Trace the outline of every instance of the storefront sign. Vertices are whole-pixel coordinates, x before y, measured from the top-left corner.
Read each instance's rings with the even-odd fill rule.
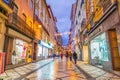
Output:
[[[103,28],[104,27],[100,26],[90,34],[89,37],[90,38],[94,37],[103,32]]]
[[[39,44],[48,48],[52,48],[51,43],[50,45],[46,43],[41,40],[40,39]]]

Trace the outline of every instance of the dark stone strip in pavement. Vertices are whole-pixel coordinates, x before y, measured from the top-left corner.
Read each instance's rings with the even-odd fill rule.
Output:
[[[79,66],[75,65],[81,73],[82,73],[86,76],[88,80],[97,80],[91,76],[91,75],[86,72],[81,68]]]
[[[99,66],[91,65],[98,68],[107,72],[115,75],[119,77],[120,77],[120,75],[117,74],[112,71],[108,70],[107,70],[103,68],[97,67]]]
[[[39,68],[32,71],[24,75],[23,75],[20,77],[16,79],[13,80],[21,80],[32,73],[35,72],[40,69],[53,62],[53,60],[49,62],[39,67]]]
[[[13,69],[15,72],[21,76],[21,74],[14,69]]]

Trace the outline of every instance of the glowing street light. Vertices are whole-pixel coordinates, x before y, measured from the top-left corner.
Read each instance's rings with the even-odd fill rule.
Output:
[[[40,28],[43,26],[41,25],[37,26]]]

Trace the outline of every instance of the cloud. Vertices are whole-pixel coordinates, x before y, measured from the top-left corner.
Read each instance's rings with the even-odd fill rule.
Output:
[[[55,16],[57,17],[57,25],[59,32],[64,33],[64,32],[68,32],[70,29],[71,25],[70,18],[70,14],[72,6],[72,4],[77,0],[47,0],[47,2],[51,7]],[[69,39],[68,35],[64,35],[62,36],[63,44],[63,45],[67,45],[68,43],[68,39]]]

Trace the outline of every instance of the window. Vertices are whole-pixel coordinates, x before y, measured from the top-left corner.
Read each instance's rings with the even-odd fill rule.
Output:
[[[32,29],[32,22],[30,20],[29,25]]]
[[[26,24],[26,16],[23,12],[23,19],[25,22]]]
[[[81,12],[79,10],[78,17],[81,15]]]
[[[84,3],[84,0],[82,0],[80,6],[81,8]]]
[[[28,0],[25,1],[28,2]]]
[[[13,11],[16,15],[18,13],[18,9],[17,5],[14,5]]]
[[[1,34],[2,30],[3,25],[1,21],[0,22],[0,32]]]
[[[13,8],[14,16],[13,14],[14,18],[13,23],[16,24],[17,22],[17,18],[18,8],[16,4],[15,4]]]
[[[30,0],[30,8],[33,9],[33,2],[34,1]]]

